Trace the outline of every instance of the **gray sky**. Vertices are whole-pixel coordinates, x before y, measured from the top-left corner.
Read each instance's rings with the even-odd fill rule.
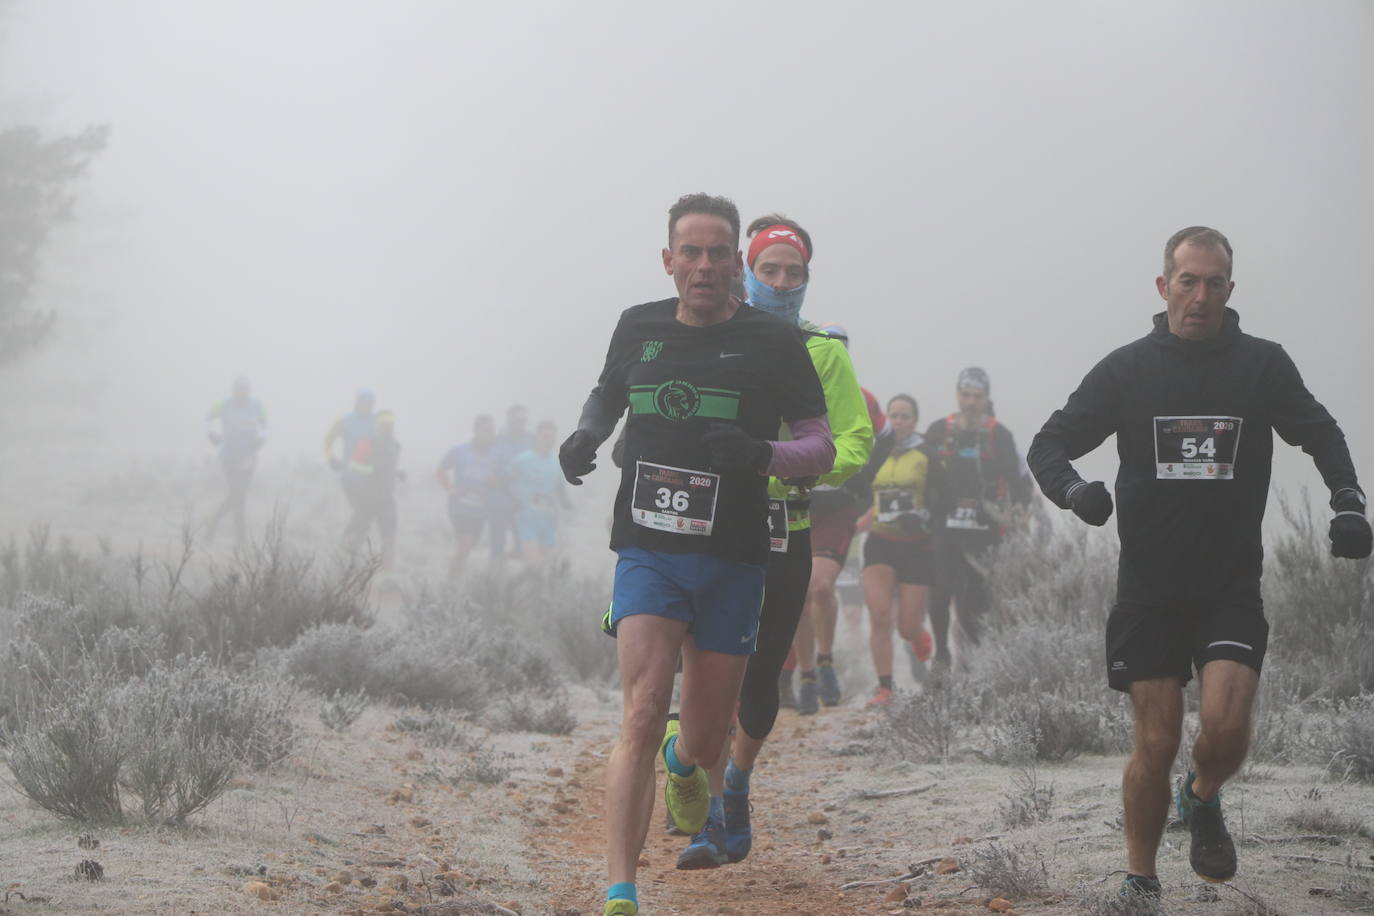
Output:
[[[1342,422],[1366,479],[1374,473],[1370,292],[1361,277],[1374,209],[1374,4],[1352,2],[715,4],[247,2],[18,0],[0,56],[0,122],[35,121],[56,131],[109,121],[113,139],[83,188],[78,222],[54,239],[40,296],[62,314],[61,339],[26,370],[30,385],[62,383],[98,399],[90,427],[114,454],[202,454],[199,419],[237,373],[248,373],[273,417],[277,455],[311,449],[361,384],[397,411],[410,462],[425,466],[480,413],[520,400],[567,429],[597,372],[618,310],[673,293],[659,261],[668,204],[696,189],[733,196],[746,218],[779,209],[807,225],[817,245],[805,315],[847,325],[863,382],[883,397],[904,389],[922,401],[923,424],[951,409],[956,371],[973,362],[990,370],[997,408],[1022,445],[1102,354],[1148,330],[1162,245],[1172,230],[1198,222],[1226,231],[1237,249],[1235,306],[1249,332],[1284,342],[1315,392]],[[1281,483],[1316,483],[1305,457],[1281,459]],[[1115,458],[1097,453],[1087,472],[1110,473]]]

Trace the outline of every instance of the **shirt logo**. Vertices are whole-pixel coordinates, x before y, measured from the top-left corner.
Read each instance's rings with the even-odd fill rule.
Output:
[[[657,358],[661,351],[663,345],[662,341],[645,341],[643,344],[643,349],[641,357],[641,362],[650,362]]]
[[[700,409],[702,398],[697,388],[689,382],[681,380],[672,380],[663,383],[656,388],[653,395],[655,409],[662,416],[671,420],[684,420],[696,415]]]

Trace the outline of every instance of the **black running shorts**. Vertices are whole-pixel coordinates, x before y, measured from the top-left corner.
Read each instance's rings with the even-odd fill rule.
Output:
[[[893,567],[898,584],[921,585],[931,585],[934,581],[934,559],[930,540],[908,541],[898,541],[871,534],[864,541],[863,564],[865,568],[874,565],[887,565]]]
[[[1269,626],[1264,616],[1258,579],[1235,584],[1211,599],[1174,602],[1168,604],[1118,603],[1107,618],[1106,653],[1109,686],[1126,692],[1133,681],[1175,677],[1184,685],[1209,661],[1226,658],[1247,665],[1259,674],[1266,651]]]

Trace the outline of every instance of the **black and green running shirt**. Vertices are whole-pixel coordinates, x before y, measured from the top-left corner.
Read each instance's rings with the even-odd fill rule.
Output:
[[[604,442],[622,413],[628,408],[622,478],[615,505],[610,548],[635,547],[671,553],[702,553],[763,566],[769,559],[767,476],[747,470],[722,471],[712,467],[702,437],[713,424],[732,423],[757,440],[775,440],[780,424],[825,416],[826,398],[799,328],[743,304],[729,320],[705,327],[690,326],[676,320],[677,298],[633,306],[623,312],[612,336],[603,371],[584,408],[579,426]]]

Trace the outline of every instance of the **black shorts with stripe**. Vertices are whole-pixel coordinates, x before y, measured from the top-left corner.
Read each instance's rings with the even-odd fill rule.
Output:
[[[1260,672],[1267,647],[1269,626],[1264,616],[1258,579],[1247,579],[1207,598],[1194,598],[1166,603],[1119,602],[1112,609],[1107,622],[1106,653],[1109,686],[1126,692],[1133,681],[1175,677],[1184,685],[1208,662],[1222,658],[1239,662]]]

